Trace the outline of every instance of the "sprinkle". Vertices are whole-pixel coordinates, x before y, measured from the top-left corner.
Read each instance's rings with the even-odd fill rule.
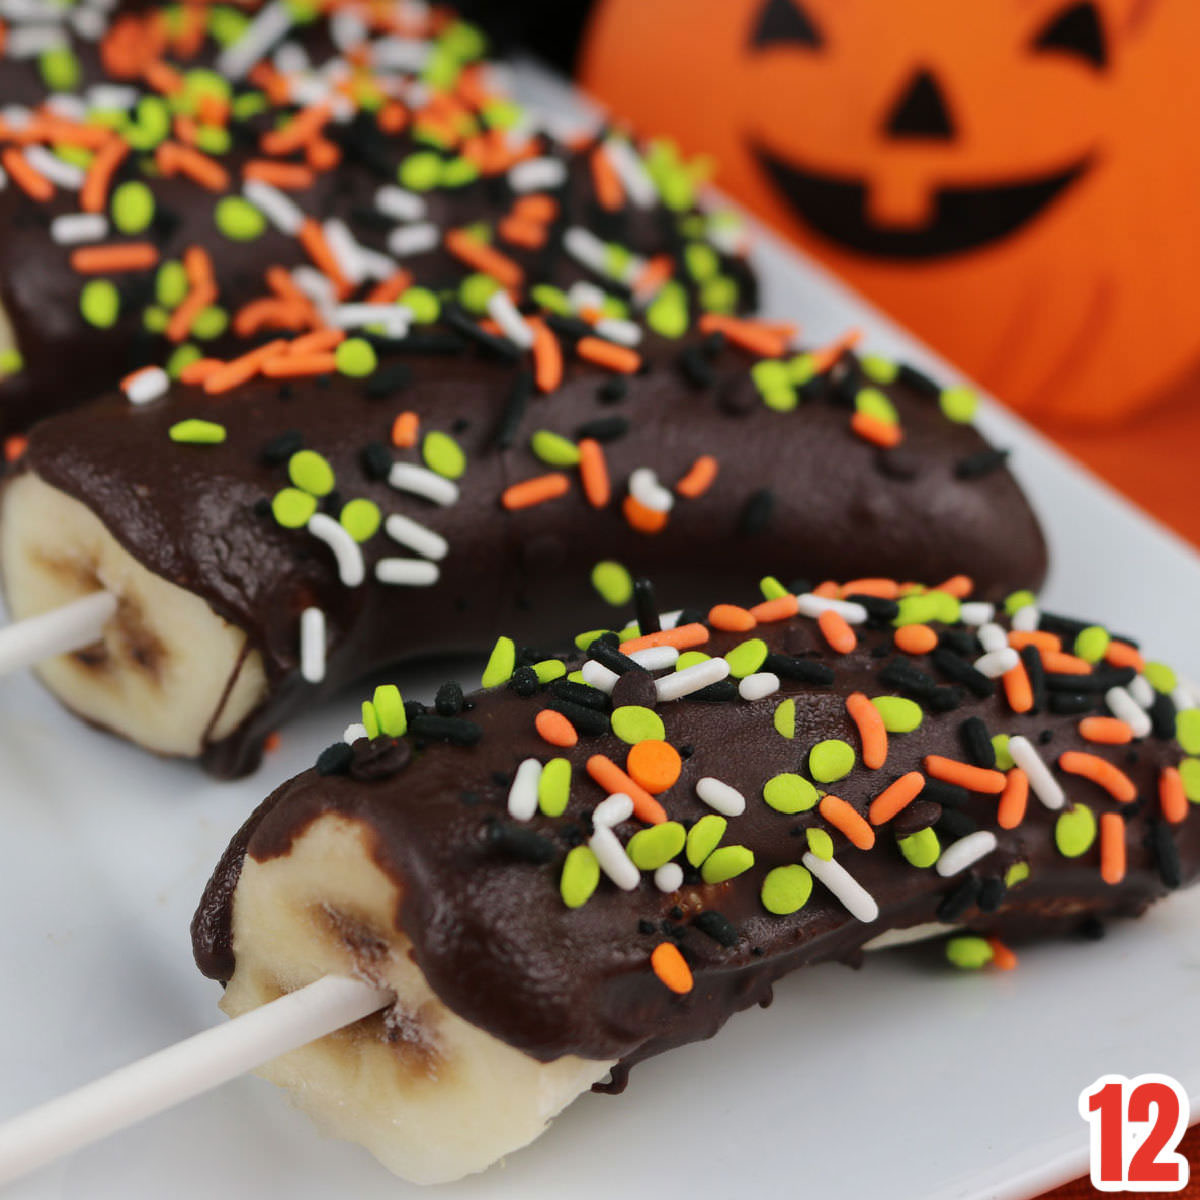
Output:
[[[763,800],[774,810],[789,815],[809,810],[818,803],[819,793],[812,783],[795,773],[784,772],[775,775],[766,781],[763,787]]]
[[[70,257],[70,264],[73,270],[81,274],[106,274],[130,272],[144,270],[155,265],[159,256],[157,247],[150,243],[129,242],[119,244],[81,247],[74,250]]]
[[[826,795],[820,801],[819,810],[822,818],[848,838],[855,847],[866,851],[875,845],[875,834],[870,825],[848,802],[836,796]]]
[[[585,683],[599,691],[610,694],[620,678],[618,674],[600,663],[593,660],[589,660],[584,663],[580,673]]]
[[[592,586],[605,602],[615,607],[619,607],[628,604],[633,595],[633,580],[628,570],[619,563],[609,560],[596,563],[591,574]]]
[[[199,419],[186,419],[172,425],[167,432],[172,441],[179,443],[194,444],[220,444],[226,440],[226,430],[224,426],[217,423]]]
[[[831,648],[838,654],[849,654],[857,647],[857,637],[852,628],[837,611],[826,609],[818,618],[819,628]]]
[[[675,485],[676,493],[686,498],[693,499],[700,497],[711,487],[716,478],[719,467],[718,460],[709,454],[696,459],[686,473]]]
[[[686,838],[686,832],[682,824],[674,821],[669,821],[638,831],[629,840],[626,850],[634,864],[642,871],[655,871],[673,859],[683,850]]]
[[[403,736],[407,729],[407,715],[400,691],[395,685],[385,684],[375,687],[371,703],[378,725],[379,733],[387,737],[397,738]]]
[[[1000,625],[993,622],[989,622],[980,626],[977,631],[977,636],[985,653],[992,653],[1003,648],[1009,644],[1008,636]]]
[[[1174,767],[1165,767],[1160,771],[1159,782],[1160,807],[1164,819],[1172,824],[1179,824],[1186,818],[1188,811],[1188,800],[1179,770]]]
[[[1135,677],[1129,684],[1127,689],[1135,701],[1143,708],[1149,710],[1155,702],[1155,690],[1144,675]]]
[[[651,672],[673,668],[680,657],[679,651],[671,646],[659,646],[646,648],[632,652],[628,657],[639,666]]]
[[[1100,873],[1104,882],[1110,885],[1119,884],[1125,877],[1126,863],[1125,821],[1118,813],[1104,813],[1099,819],[1100,851]]]
[[[871,769],[880,769],[886,761],[888,749],[886,726],[880,712],[862,692],[856,692],[846,699],[846,710],[856,724],[862,745],[862,758],[864,765]]]
[[[389,234],[387,241],[387,250],[398,258],[407,258],[428,253],[436,249],[441,239],[440,228],[432,222],[422,222],[398,227]]]
[[[516,771],[507,798],[507,811],[514,820],[525,822],[531,820],[538,809],[539,785],[543,767],[537,758],[528,758],[521,762]]]
[[[747,676],[740,681],[738,687],[739,696],[746,701],[753,702],[763,699],[779,690],[781,684],[778,676],[769,672],[758,672]]]
[[[508,173],[507,180],[514,192],[521,193],[554,190],[566,181],[566,164],[557,158],[544,157],[528,159],[513,166]]]
[[[484,688],[496,687],[510,679],[516,666],[516,647],[512,639],[502,635],[497,640],[483,672],[481,683]]]
[[[511,485],[502,492],[500,499],[501,505],[510,511],[533,507],[565,495],[569,491],[570,482],[567,476],[559,471],[530,479]]]
[[[977,767],[941,756],[927,755],[924,760],[924,768],[927,774],[944,782],[963,787],[968,790],[988,794],[1000,794],[1004,789],[1007,780],[1002,772],[991,769]]]
[[[639,368],[643,359],[635,350],[620,346],[601,338],[587,336],[580,339],[576,346],[576,351],[580,357],[587,361],[621,374],[634,374]]]
[[[439,561],[445,557],[449,548],[448,542],[438,534],[416,521],[402,514],[392,514],[387,517],[384,526],[386,534],[398,543],[406,546],[426,558]]]
[[[1082,856],[1091,846],[1095,840],[1097,832],[1097,821],[1092,811],[1086,804],[1076,803],[1058,817],[1055,826],[1054,837],[1057,848],[1064,857],[1075,858]]]
[[[297,487],[315,496],[324,496],[333,490],[335,483],[334,472],[327,459],[313,450],[301,450],[291,456],[288,462],[288,472],[291,482]]]
[[[865,923],[871,923],[879,917],[878,905],[873,898],[850,873],[835,860],[823,860],[808,851],[802,858],[803,864],[842,904],[853,917]]]
[[[641,650],[663,647],[668,647],[681,651],[707,643],[710,636],[708,627],[698,622],[689,623],[685,625],[668,628],[664,621],[664,629],[621,642],[620,651],[629,656]]]
[[[494,278],[504,288],[516,288],[520,286],[525,274],[517,262],[501,253],[464,230],[448,230],[443,239],[446,250],[468,266]]]
[[[365,566],[361,549],[350,534],[340,523],[324,513],[316,512],[310,517],[307,527],[309,532],[330,547],[337,563],[341,583],[347,587],[358,587],[365,579]]]
[[[1009,647],[1003,647],[994,651],[989,652],[976,659],[973,665],[975,671],[990,679],[1004,678],[1006,691],[1011,706],[1018,712],[1029,711],[1017,705],[1026,703],[1022,687],[1029,682],[1027,673],[1016,650]],[[1030,686],[1029,702],[1032,706],[1032,690]]]
[[[724,883],[742,874],[753,867],[755,859],[752,851],[741,845],[731,845],[717,848],[705,858],[700,868],[703,881],[711,885]]]
[[[944,877],[950,877],[959,873],[985,857],[997,848],[997,839],[995,834],[987,830],[979,830],[948,845],[942,852],[936,864],[937,873]]]
[[[1093,625],[1082,629],[1076,636],[1073,649],[1076,656],[1091,664],[1099,663],[1105,656],[1111,639],[1106,629],[1100,626]]]
[[[678,948],[671,942],[661,942],[651,954],[651,965],[654,972],[661,982],[672,992],[680,995],[689,993],[693,989],[694,983],[692,973]]]
[[[132,373],[121,381],[121,386],[131,404],[142,406],[164,396],[170,387],[170,380],[166,372],[161,367],[146,367]]]
[[[375,564],[375,578],[382,583],[395,586],[431,586],[437,582],[441,573],[435,564],[427,561],[394,557],[384,557]]]
[[[237,39],[224,47],[217,58],[217,69],[224,76],[237,80],[247,73],[255,63],[265,58],[273,46],[285,36],[292,26],[293,18],[287,4],[280,0],[270,0],[245,27]]]
[[[530,447],[536,457],[547,464],[558,467],[572,467],[579,464],[580,454],[578,446],[569,439],[549,430],[542,429],[534,432],[530,439]]]
[[[1119,803],[1132,803],[1137,797],[1137,789],[1130,777],[1113,764],[1095,754],[1073,751],[1068,751],[1059,756],[1058,765],[1061,770],[1086,778],[1104,788]]]
[[[538,778],[537,796],[538,806],[543,814],[556,819],[565,812],[569,797],[572,771],[571,762],[567,758],[557,757],[547,761]]]
[[[970,389],[963,386],[955,386],[940,390],[939,403],[942,413],[950,420],[957,423],[970,423],[975,417],[978,405],[978,396]]]
[[[568,851],[560,880],[560,893],[566,906],[573,909],[583,906],[595,891],[600,879],[600,867],[596,855],[589,846],[577,846]]]
[[[459,490],[456,484],[434,472],[411,463],[394,463],[389,473],[388,482],[392,488],[418,495],[440,505],[447,506],[457,503],[459,496]]]
[[[610,793],[626,793],[634,804],[634,813],[643,823],[658,824],[666,820],[666,813],[661,804],[644,788],[606,756],[596,754],[587,759],[586,770],[590,777],[605,790]]]
[[[1117,718],[1090,716],[1080,720],[1078,727],[1080,736],[1086,740],[1098,744],[1117,745],[1126,744],[1133,739],[1133,731],[1127,723]]]
[[[102,215],[86,213],[69,213],[56,217],[51,223],[51,236],[59,245],[69,245],[85,242],[99,241],[108,234],[108,222]]]
[[[877,446],[888,448],[898,445],[903,440],[903,433],[898,423],[886,420],[874,414],[862,411],[856,411],[851,418],[851,428],[857,436]]]
[[[745,810],[746,802],[742,793],[728,784],[714,778],[705,776],[697,781],[695,790],[699,798],[712,809],[726,817],[740,816]]]
[[[756,672],[762,665],[768,655],[768,647],[761,638],[752,638],[741,643],[729,651],[724,657],[729,666],[732,677],[741,679]]]
[[[655,687],[658,701],[672,701],[693,693],[727,678],[730,673],[729,663],[722,657],[708,659],[664,677],[655,680]]]
[[[794,738],[796,721],[795,701],[789,698],[782,701],[776,706],[773,716],[773,724],[776,731],[781,736],[789,740]]]
[[[633,815],[634,808],[632,798],[624,792],[612,793],[592,811],[593,826],[600,826],[613,827],[630,819]]]
[[[1186,753],[1190,755],[1200,754],[1200,709],[1192,708],[1182,708],[1176,716],[1175,736]]]
[[[543,321],[531,318],[528,323],[533,330],[534,338],[533,346],[534,376],[537,387],[543,392],[553,392],[561,384],[563,372],[562,350],[557,338]]]
[[[597,825],[588,843],[602,871],[621,889],[627,891],[636,890],[641,880],[641,875],[636,866],[628,856],[613,830],[608,825]]]
[[[608,504],[611,494],[608,472],[603,450],[599,442],[586,438],[581,440],[578,446],[581,481],[586,498],[593,508],[602,508]]]
[[[871,700],[872,705],[878,710],[882,719],[884,728],[889,733],[910,733],[920,727],[924,715],[921,706],[912,700],[900,697],[876,697]]]
[[[840,739],[827,739],[817,743],[810,752],[808,760],[809,770],[815,780],[821,783],[829,783],[842,779],[854,768],[856,756],[852,746]]]
[[[283,488],[273,497],[271,505],[273,515],[278,524],[285,528],[295,529],[304,527],[315,512],[317,505],[316,499],[309,494],[294,488]]]
[[[1018,827],[1023,820],[1026,812],[1029,789],[1029,780],[1024,771],[1015,767],[1007,772],[1007,780],[1005,788],[1001,794],[997,811],[997,824],[1003,829],[1013,829]]]
[[[613,733],[623,741],[630,745],[649,740],[660,741],[665,738],[665,728],[662,720],[653,709],[636,705],[626,705],[615,708],[611,716]]]
[[[971,935],[950,937],[945,944],[945,954],[948,962],[957,968],[965,970],[976,970],[981,969],[991,963],[995,957],[993,949],[987,938]]]
[[[866,623],[869,615],[865,607],[856,602],[843,601],[829,597],[819,596],[812,593],[797,595],[797,611],[802,615],[812,618],[819,618],[825,611],[833,611],[843,618],[850,625]]]
[[[314,684],[320,683],[325,677],[326,631],[325,613],[320,609],[310,606],[302,611],[300,626],[300,668],[302,677],[308,682]]]
[[[892,819],[913,801],[925,786],[925,777],[919,772],[913,771],[901,776],[876,796],[871,803],[868,814],[870,823],[877,826],[883,824]]]
[[[1105,702],[1114,716],[1126,722],[1132,730],[1135,738],[1142,738],[1151,734],[1152,726],[1150,717],[1136,702],[1126,689],[1121,687],[1114,687],[1105,692]]]
[[[668,894],[678,891],[683,885],[684,876],[682,867],[678,863],[672,862],[663,865],[656,870],[653,877],[655,885],[659,891]]]
[[[762,904],[768,911],[776,915],[789,915],[804,907],[810,897],[813,885],[811,872],[797,863],[772,869],[764,879],[760,893]]]
[[[1061,786],[1051,773],[1049,768],[1028,739],[1022,736],[1012,736],[1009,741],[1009,751],[1015,763],[1027,776],[1030,788],[1047,809],[1054,810],[1061,809],[1065,803],[1066,797]]]
[[[667,742],[656,739],[646,739],[635,744],[627,755],[626,766],[630,776],[647,791],[656,795],[666,791],[677,781],[682,768],[682,761],[678,752]]]
[[[941,853],[941,848],[936,832],[931,828],[926,828],[914,834],[898,840],[898,847],[905,860],[918,869],[927,869],[936,863]]]
[[[906,654],[913,656],[922,656],[931,653],[938,645],[937,633],[927,625],[917,623],[903,626],[895,630],[893,639],[897,649]]]
[[[1041,618],[1040,611],[1033,603],[1029,603],[1014,612],[1011,617],[1011,626],[1013,630],[1027,632],[1037,630]]]

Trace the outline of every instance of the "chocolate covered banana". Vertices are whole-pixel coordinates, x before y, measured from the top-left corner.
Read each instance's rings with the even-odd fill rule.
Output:
[[[768,600],[748,608],[723,604],[667,627],[584,635],[585,652],[573,660],[493,656],[492,688],[467,697],[447,684],[429,710],[383,686],[363,708],[364,722],[263,803],[234,839],[213,876],[192,925],[198,966],[227,985],[221,1007],[237,1015],[326,974],[353,974],[397,995],[390,1009],[279,1060],[266,1072],[333,1133],[360,1142],[400,1175],[431,1182],[477,1170],[538,1134],[553,1113],[612,1069],[618,1088],[631,1064],[673,1046],[713,1035],[733,1013],[765,1001],[782,974],[821,960],[854,961],[869,948],[954,930],[946,954],[957,966],[1012,965],[1012,941],[1068,933],[1114,916],[1134,916],[1200,871],[1200,711],[1165,664],[1144,662],[1135,644],[1100,627],[1037,611],[1028,595],[1010,597],[1007,615],[957,589],[924,591],[874,579],[796,596],[767,580]]]

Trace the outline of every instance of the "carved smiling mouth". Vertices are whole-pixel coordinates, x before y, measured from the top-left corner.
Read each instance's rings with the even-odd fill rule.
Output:
[[[1091,159],[1086,157],[1060,171],[1013,182],[981,186],[949,186],[933,189],[933,216],[927,223],[912,229],[889,228],[872,222],[867,215],[868,185],[861,179],[829,175],[800,167],[755,144],[752,151],[771,182],[798,217],[821,236],[845,248],[874,257],[897,259],[930,259],[969,251],[1006,237],[1033,219],[1091,167]]]

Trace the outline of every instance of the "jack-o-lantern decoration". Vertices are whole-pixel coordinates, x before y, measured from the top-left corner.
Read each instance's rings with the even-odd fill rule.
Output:
[[[1199,0],[606,0],[594,11],[580,64],[583,82],[645,129],[671,131],[689,151],[711,151],[718,160],[722,185],[805,246],[1009,402],[1058,424],[1127,416],[1191,375],[1200,383],[1200,74],[1192,61],[1200,41]]]

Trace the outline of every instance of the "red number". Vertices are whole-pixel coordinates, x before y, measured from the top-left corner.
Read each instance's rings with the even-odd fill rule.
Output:
[[[1078,1103],[1079,1114],[1091,1125],[1091,1183],[1100,1192],[1180,1192],[1188,1185],[1189,1161],[1175,1149],[1188,1124],[1189,1104],[1186,1090],[1169,1075],[1147,1074],[1131,1079],[1118,1075],[1105,1075],[1081,1092]]]
[[[1111,1184],[1123,1181],[1123,1130],[1124,1108],[1123,1085],[1118,1082],[1109,1082],[1088,1096],[1089,1112],[1100,1112],[1100,1179]]]
[[[1143,1142],[1130,1159],[1128,1174],[1129,1181],[1133,1183],[1168,1182],[1180,1183],[1180,1168],[1178,1162],[1159,1162],[1157,1156],[1173,1142],[1180,1115],[1180,1103],[1175,1091],[1165,1084],[1156,1082],[1142,1082],[1130,1092],[1128,1106],[1128,1119],[1133,1122],[1149,1122],[1151,1106],[1155,1109],[1154,1124]]]

